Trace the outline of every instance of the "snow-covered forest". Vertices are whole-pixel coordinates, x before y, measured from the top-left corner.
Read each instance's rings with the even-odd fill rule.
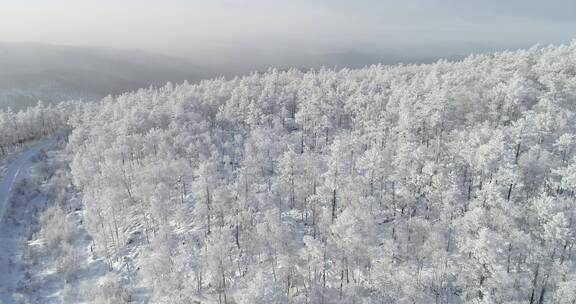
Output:
[[[74,200],[74,208],[46,209],[35,237],[59,252],[67,282],[78,284],[78,300],[89,303],[429,303],[548,303],[571,304],[576,303],[576,123],[576,42],[570,45],[472,56],[457,62],[444,61],[423,65],[373,66],[360,69],[267,71],[229,80],[221,79],[144,89],[92,103],[34,107],[25,114],[0,114],[1,125],[18,124],[19,135],[0,127],[3,147],[62,128],[71,129],[65,151],[68,165],[61,165],[62,177],[51,183],[81,195],[81,204]],[[105,264],[106,271],[87,278],[80,273],[86,263],[72,247],[85,245],[91,261]],[[57,205],[65,206],[68,195],[61,194]],[[80,235],[91,242],[76,242]],[[37,125],[43,121],[51,131]]]
[[[10,109],[4,110],[0,108],[0,157],[4,157],[11,151],[18,148],[24,144],[34,140],[53,135],[58,131],[66,129],[67,125],[67,120],[74,111],[80,110],[78,106],[75,102],[62,102],[55,105],[46,105],[39,101],[36,106],[32,107],[16,112]]]

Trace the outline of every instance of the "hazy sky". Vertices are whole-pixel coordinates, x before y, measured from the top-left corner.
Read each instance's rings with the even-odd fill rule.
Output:
[[[301,52],[378,51],[390,48],[416,50],[428,44],[456,45],[460,43],[479,43],[487,45],[526,45],[570,42],[576,35],[576,0],[403,0],[399,1],[383,0],[178,0],[0,0],[0,41],[40,42],[57,44],[133,48],[182,56],[215,55],[235,52],[261,54],[285,53],[295,51]]]

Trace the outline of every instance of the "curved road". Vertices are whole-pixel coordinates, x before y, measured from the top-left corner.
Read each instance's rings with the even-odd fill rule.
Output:
[[[30,161],[33,156],[39,153],[40,150],[48,147],[56,142],[54,139],[45,139],[36,143],[27,150],[23,152],[14,160],[10,164],[4,174],[0,183],[0,225],[2,223],[9,201],[13,187],[21,176],[20,172],[25,172],[30,166]]]

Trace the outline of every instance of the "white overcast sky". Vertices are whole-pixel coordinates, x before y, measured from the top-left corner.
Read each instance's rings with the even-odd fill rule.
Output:
[[[417,48],[426,44],[477,43],[505,45],[526,45],[570,42],[576,35],[576,0],[400,0],[348,0],[164,0],[160,1],[144,0],[0,0],[0,41],[17,42],[29,42],[138,49],[182,56],[188,56],[232,52],[289,52],[295,50],[307,52],[335,52],[341,50],[383,50],[390,47]]]

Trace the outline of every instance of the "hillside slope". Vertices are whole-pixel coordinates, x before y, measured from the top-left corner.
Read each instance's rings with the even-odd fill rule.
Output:
[[[101,282],[97,301],[125,302],[145,296],[150,303],[574,303],[576,280],[574,245],[576,238],[576,160],[575,156],[576,44],[475,56],[456,62],[441,61],[429,65],[377,66],[356,70],[270,71],[231,80],[215,79],[195,85],[170,85],[157,89],[144,89],[85,105],[72,119],[68,146],[74,183],[82,193],[84,225],[94,240],[94,256],[108,265],[111,271]],[[90,301],[94,283],[79,292]]]

